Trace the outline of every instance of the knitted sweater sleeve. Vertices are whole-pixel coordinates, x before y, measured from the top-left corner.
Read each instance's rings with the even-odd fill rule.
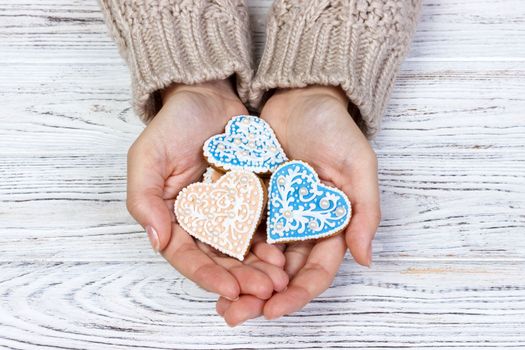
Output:
[[[147,123],[161,108],[160,90],[174,83],[192,84],[235,76],[239,95],[243,100],[247,100],[252,75],[248,18],[247,10],[243,0],[99,0],[110,32],[131,72],[134,107],[138,115]]]
[[[267,42],[250,94],[250,101],[253,107],[258,107],[268,91],[277,88],[302,87],[313,84],[341,86],[349,97],[352,107],[356,106],[359,110],[351,109],[351,113],[367,136],[372,136],[377,130],[399,67],[408,50],[409,45],[415,26],[421,0],[276,0],[270,12],[267,27]]]

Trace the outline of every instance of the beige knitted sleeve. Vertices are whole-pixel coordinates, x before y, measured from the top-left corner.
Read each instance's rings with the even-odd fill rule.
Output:
[[[134,106],[138,115],[147,123],[161,108],[160,90],[173,83],[182,83],[191,84],[235,76],[239,95],[243,100],[247,100],[249,88],[253,74],[251,62],[250,41],[247,10],[243,0],[99,0],[110,31],[130,69],[132,80]]]
[[[372,136],[377,130],[399,67],[407,51],[415,26],[421,0],[277,0],[272,7],[267,24],[267,43],[250,94],[250,104],[255,108],[259,107],[267,91],[277,88],[300,87],[315,84],[341,86],[347,94],[353,105],[358,107],[358,112],[351,109],[351,113],[367,136]]]

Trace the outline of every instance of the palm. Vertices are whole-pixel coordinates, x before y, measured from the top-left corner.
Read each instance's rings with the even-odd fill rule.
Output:
[[[266,106],[262,115],[272,126],[279,140],[281,140],[289,158],[303,160],[311,164],[317,171],[322,179],[338,185],[344,185],[348,180],[341,177],[342,169],[358,167],[365,162],[370,162],[370,156],[372,152],[365,138],[350,117],[345,107],[330,96],[324,96],[316,98],[307,98],[296,106],[284,110],[287,116],[283,117],[283,109],[279,104],[281,96],[276,96],[275,106],[271,104]]]
[[[203,94],[185,91],[175,95],[169,104],[165,106],[146,128],[138,141],[143,142],[141,146],[149,150],[147,158],[152,162],[148,165],[158,176],[157,186],[162,189],[162,195],[169,209],[173,207],[173,202],[181,188],[193,182],[197,181],[205,169],[207,165],[202,156],[202,146],[209,137],[220,132],[228,118],[228,113],[244,113],[245,109],[242,105],[219,109],[214,109],[211,102]]]

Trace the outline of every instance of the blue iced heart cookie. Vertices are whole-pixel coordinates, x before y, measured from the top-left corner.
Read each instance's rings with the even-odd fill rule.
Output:
[[[301,161],[292,161],[279,166],[271,177],[268,192],[269,196],[267,226],[267,243],[274,243],[317,239],[335,234],[343,230],[349,223],[351,216],[351,205],[346,195],[340,190],[321,184],[318,176],[311,166]]]
[[[259,173],[270,173],[287,160],[286,156],[273,131],[268,123],[258,117],[252,116],[241,115],[232,118],[226,126],[225,133],[212,137],[206,141],[203,148],[205,157],[214,166],[224,170],[244,170]]]

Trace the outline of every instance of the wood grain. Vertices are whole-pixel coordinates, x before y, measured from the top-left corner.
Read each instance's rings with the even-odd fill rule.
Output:
[[[16,349],[48,348],[89,349],[121,349],[130,347],[164,349],[196,349],[209,348],[232,349],[256,349],[371,348],[462,348],[469,349],[525,347],[525,284],[522,278],[523,264],[508,264],[504,266],[480,264],[393,263],[378,264],[371,270],[347,262],[340,271],[332,287],[300,312],[277,321],[255,320],[240,328],[232,329],[225,327],[222,319],[214,314],[214,297],[182,278],[164,263],[58,263],[22,264],[14,262],[0,264],[1,327],[6,331],[0,336],[0,345]]]
[[[0,18],[6,18],[10,20],[0,22],[0,50],[4,61],[18,62],[20,52],[26,53],[25,61],[40,64],[44,62],[61,62],[107,63],[117,60],[117,55],[114,45],[106,34],[101,14],[95,1],[78,0],[74,1],[61,0],[55,1],[45,0],[22,2],[14,0],[1,0],[0,5]],[[471,0],[467,2],[458,0],[428,0],[423,2],[423,10],[420,23],[412,48],[409,59],[438,60],[478,59],[483,58],[503,60],[525,59],[525,46],[522,29],[525,24],[525,11],[521,0],[499,0],[496,5],[490,0]],[[263,46],[265,15],[273,0],[247,0],[253,20],[254,44],[255,50],[259,56]]]
[[[377,236],[375,259],[510,259],[525,259],[525,242],[522,238],[525,224],[525,126],[524,109],[525,73],[512,62],[471,62],[467,68],[462,62],[409,62],[404,65],[383,123],[383,130],[374,142],[380,165],[380,179],[383,201],[383,221]],[[141,128],[125,101],[84,100],[81,94],[55,93],[52,100],[44,90],[29,100],[19,94],[9,93],[8,106],[27,115],[18,119],[9,118],[0,132],[0,172],[4,180],[0,185],[0,195],[6,198],[0,205],[0,211],[11,218],[0,239],[0,258],[71,260],[140,260],[152,258],[142,231],[125,212],[125,151]],[[102,96],[106,78],[102,75],[83,85],[96,96]],[[75,73],[71,72],[62,81],[73,80]]]
[[[383,219],[375,244],[375,259],[472,259],[525,260],[525,242],[522,238],[525,224],[525,189],[523,183],[525,161],[487,157],[487,153],[468,159],[444,155],[440,158],[434,153],[426,155],[413,152],[412,157],[421,157],[417,162],[410,159],[403,153],[380,150],[380,177],[383,200]],[[5,156],[0,159],[0,173],[3,181],[0,185],[0,197],[5,198],[0,204],[0,215],[9,218],[0,237],[0,260],[103,261],[131,261],[154,259],[142,230],[127,213],[125,207],[125,155],[105,156],[87,154],[82,156]]]
[[[374,267],[369,270],[356,266],[348,256],[331,288],[302,311],[278,321],[255,320],[238,329],[228,329],[214,311],[214,297],[183,278],[150,249],[142,230],[125,210],[126,150],[143,128],[130,108],[129,75],[108,35],[96,2],[88,0],[0,0],[0,349],[130,349],[193,349],[436,348],[444,349],[525,348],[525,301],[523,273],[525,266],[525,96],[525,3],[521,0],[424,0],[421,20],[410,53],[401,71],[383,122],[383,129],[373,143],[379,159],[383,218],[374,246]],[[272,0],[249,0],[255,54],[259,57],[263,49],[265,17]]]

